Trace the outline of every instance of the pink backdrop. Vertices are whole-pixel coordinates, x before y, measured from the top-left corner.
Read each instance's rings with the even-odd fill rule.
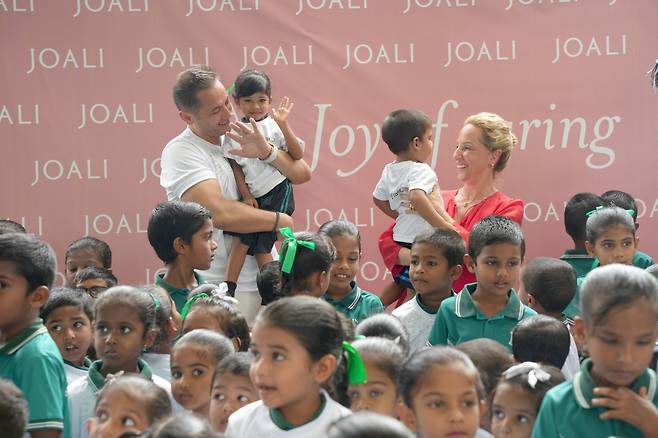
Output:
[[[507,195],[526,199],[524,228],[530,256],[559,254],[572,243],[563,231],[562,213],[565,200],[578,191],[625,190],[638,197],[641,249],[658,256],[658,152],[658,99],[644,74],[658,55],[655,27],[658,7],[656,0],[58,0],[0,0],[0,74],[0,138],[2,143],[0,216],[17,220],[55,246],[63,270],[63,253],[69,242],[88,233],[109,242],[114,252],[114,271],[123,282],[145,283],[161,265],[146,240],[146,225],[152,207],[166,197],[158,181],[160,153],[165,143],[184,128],[171,100],[171,87],[177,73],[192,64],[207,63],[214,67],[228,85],[244,66],[263,69],[273,77],[275,103],[285,94],[295,101],[291,125],[307,145],[305,158],[313,169],[313,181],[297,188],[296,230],[314,229],[330,218],[343,218],[356,223],[362,230],[364,246],[361,281],[366,288],[377,290],[387,276],[376,248],[377,237],[390,221],[373,207],[370,196],[384,164],[393,159],[381,139],[380,125],[387,112],[400,107],[418,107],[436,120],[433,162],[443,189],[458,187],[451,152],[464,117],[480,111],[495,111],[511,121],[520,142],[498,184]]]

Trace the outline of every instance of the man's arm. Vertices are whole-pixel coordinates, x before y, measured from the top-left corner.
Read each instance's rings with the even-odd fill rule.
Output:
[[[212,214],[214,227],[220,229],[239,233],[266,232],[283,227],[292,227],[293,223],[291,217],[283,213],[279,213],[279,221],[275,226],[276,216],[274,212],[256,209],[240,202],[225,198],[216,179],[207,179],[194,185],[184,192],[180,199],[184,201],[193,201],[205,206]]]
[[[421,189],[414,189],[409,191],[409,199],[418,214],[431,225],[436,228],[450,229],[454,231],[454,227],[440,214],[436,211],[425,191]]]
[[[242,168],[240,166],[234,159],[227,158],[232,169],[235,180],[240,194],[242,198],[242,202],[255,208],[259,207],[257,202],[253,195],[252,195],[246,182],[245,175]]]

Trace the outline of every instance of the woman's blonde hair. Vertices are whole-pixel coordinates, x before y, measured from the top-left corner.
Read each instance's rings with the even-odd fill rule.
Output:
[[[483,142],[489,151],[501,150],[502,152],[494,167],[494,172],[499,172],[504,169],[510,157],[513,147],[517,142],[517,138],[511,131],[510,124],[497,114],[484,112],[469,116],[465,121],[463,125],[470,124],[481,129]]]

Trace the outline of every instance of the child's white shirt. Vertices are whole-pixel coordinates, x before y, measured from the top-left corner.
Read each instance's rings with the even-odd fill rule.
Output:
[[[575,375],[580,369],[579,355],[575,341],[573,337],[570,332],[570,346],[568,355],[561,369],[562,373],[567,380],[572,380]]]
[[[162,378],[168,382],[171,382],[170,354],[156,353],[142,353],[142,359],[147,362],[153,374]]]
[[[412,161],[390,162],[384,168],[380,179],[373,192],[373,197],[382,201],[388,201],[391,209],[399,212],[393,232],[393,239],[398,242],[412,243],[415,236],[426,230],[433,228],[421,215],[410,209],[409,192],[415,189],[423,190],[428,195],[435,190],[439,190],[438,179],[435,173],[428,164]],[[440,204],[443,208],[442,198],[438,196]]]
[[[245,176],[245,181],[253,197],[257,198],[266,194],[287,178],[274,167],[274,166],[256,158],[246,158],[233,155],[228,152],[233,149],[240,149],[240,145],[236,142],[226,136],[222,145],[222,151],[225,157],[231,159],[235,160],[242,169]],[[287,151],[288,147],[281,129],[272,117],[268,116],[256,124],[268,143],[283,151]],[[304,147],[304,141],[297,139],[303,149]]]
[[[411,353],[427,345],[427,340],[434,324],[436,314],[429,313],[422,309],[418,303],[416,296],[399,307],[392,311],[392,315],[398,318],[406,329],[409,336],[409,347]]]
[[[67,385],[78,379],[87,375],[88,371],[87,369],[81,367],[77,367],[65,362],[64,367],[66,374],[67,381]]]
[[[298,438],[321,437],[326,436],[326,431],[330,424],[343,417],[351,414],[351,411],[333,400],[325,391],[321,390],[326,400],[323,411],[317,418],[306,424],[287,431],[279,428],[272,420],[270,416],[270,409],[260,400],[247,405],[232,414],[229,418],[225,435],[232,437],[245,437],[276,438],[280,437],[291,438]]]

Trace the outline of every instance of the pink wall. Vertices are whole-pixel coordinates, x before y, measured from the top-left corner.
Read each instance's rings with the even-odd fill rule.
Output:
[[[70,241],[88,233],[109,242],[114,251],[114,272],[125,282],[145,283],[161,265],[147,242],[146,226],[151,208],[166,197],[158,181],[160,153],[165,143],[184,128],[170,97],[175,74],[191,64],[209,63],[228,85],[244,66],[265,69],[273,78],[275,103],[285,94],[295,101],[291,125],[307,144],[305,159],[313,166],[313,181],[297,188],[296,230],[313,229],[330,218],[345,218],[360,225],[364,239],[363,286],[377,290],[386,274],[376,248],[377,235],[390,222],[371,204],[371,193],[383,166],[392,159],[380,135],[381,122],[388,112],[399,107],[419,107],[437,121],[433,162],[443,189],[458,187],[451,152],[464,117],[480,111],[497,112],[512,122],[520,143],[499,182],[503,192],[526,200],[525,230],[530,256],[559,254],[571,243],[563,231],[563,202],[578,191],[627,190],[640,200],[641,250],[658,256],[658,153],[658,99],[644,74],[658,55],[655,27],[658,5],[655,0],[171,0],[0,0],[0,73],[0,137],[2,152],[0,179],[0,216],[16,219],[54,245],[63,265],[63,252]]]

